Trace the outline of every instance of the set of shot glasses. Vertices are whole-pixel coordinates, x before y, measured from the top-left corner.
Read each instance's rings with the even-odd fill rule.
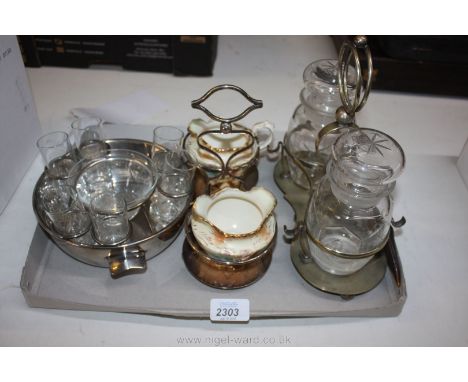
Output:
[[[117,245],[126,241],[131,235],[131,225],[129,221],[135,216],[128,209],[125,190],[114,188],[114,181],[112,173],[104,174],[99,181],[94,181],[90,190],[90,197],[85,206],[77,193],[77,181],[80,171],[87,162],[104,157],[109,151],[103,137],[101,120],[93,118],[82,118],[73,122],[71,138],[66,132],[53,132],[40,137],[37,144],[46,167],[46,175],[39,191],[43,209],[55,231],[63,238],[80,240],[91,235],[91,240],[103,245]],[[173,126],[161,126],[154,129],[151,159],[154,164],[156,183],[155,191],[150,197],[148,211],[153,231],[158,231],[169,225],[178,216],[185,206],[191,194],[195,168],[188,159],[186,153],[182,148],[183,131]]]

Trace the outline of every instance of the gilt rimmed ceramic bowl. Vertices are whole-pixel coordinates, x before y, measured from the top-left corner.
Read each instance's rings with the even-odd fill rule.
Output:
[[[188,214],[185,221],[185,228],[186,238],[183,248],[183,258],[186,265],[191,274],[199,281],[211,287],[222,289],[236,289],[245,287],[254,283],[260,279],[266,272],[271,262],[273,252],[276,242],[276,234],[265,249],[254,254],[246,260],[240,261],[229,261],[217,259],[206,253],[197,241],[193,234],[190,222],[192,219],[192,215]]]
[[[191,224],[192,232],[201,248],[212,258],[222,261],[233,262],[239,262],[247,260],[259,252],[265,249],[270,244],[274,237],[276,232],[276,219],[273,213],[265,223],[257,234],[245,237],[239,238],[226,237],[220,233],[210,225],[195,219],[191,219]]]
[[[210,226],[220,234],[227,238],[243,238],[255,235],[259,232],[273,213],[276,205],[276,199],[271,192],[262,187],[255,187],[248,191],[242,191],[236,188],[225,188],[212,195],[201,195],[196,199],[192,209],[193,218]]]
[[[273,212],[276,205],[276,199],[269,191],[261,187],[255,187],[249,191],[244,191],[234,188],[225,188],[211,196],[203,195],[197,198],[192,209],[191,227],[194,237],[205,252],[213,258],[223,261],[243,261],[267,247],[273,239],[276,233],[276,219]]]

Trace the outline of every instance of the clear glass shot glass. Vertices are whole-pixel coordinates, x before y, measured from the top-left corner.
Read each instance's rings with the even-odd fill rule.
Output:
[[[176,152],[171,152],[167,153],[161,175],[158,179],[157,184],[157,189],[163,194],[167,196],[176,198],[186,196],[192,191],[193,185],[193,181],[196,168],[191,161],[188,160],[188,153],[182,149]]]
[[[80,118],[73,121],[71,125],[73,138],[76,149],[77,148],[79,155],[82,159],[91,159],[100,157],[105,154],[107,150],[107,146],[104,140],[104,136],[102,130],[103,121],[98,118]]]
[[[166,164],[166,156],[171,152],[178,152],[182,148],[182,144],[184,136],[184,132],[180,129],[174,126],[157,126],[153,131],[153,147],[152,151],[151,156],[155,164],[156,169],[158,173],[162,172]],[[161,146],[164,150],[160,150]]]
[[[68,177],[72,169],[76,162],[76,158],[71,145],[68,134],[61,131],[57,131],[46,134],[39,138],[36,143],[45,164],[47,175],[52,178],[64,179]]]
[[[130,234],[130,226],[129,222],[126,202],[122,194],[108,191],[93,194],[90,205],[90,213],[93,229],[94,238],[99,243],[105,245],[115,245],[120,244],[126,241]]]
[[[156,190],[151,197],[148,212],[153,231],[158,232],[171,224],[182,211],[187,203],[187,197],[175,198],[167,196]]]
[[[75,238],[83,235],[88,232],[91,224],[89,216],[82,204],[79,200],[75,191],[73,188],[59,180],[54,180],[46,183],[41,189],[41,199],[44,210],[46,214],[52,222],[54,230],[66,239]]]
[[[154,144],[163,146],[167,151],[178,151],[181,147],[184,136],[184,132],[180,128],[173,126],[157,126],[153,131],[153,142]]]

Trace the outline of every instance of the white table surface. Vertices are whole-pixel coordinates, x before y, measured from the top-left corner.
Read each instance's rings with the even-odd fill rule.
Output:
[[[206,320],[187,320],[145,315],[53,310],[28,308],[18,284],[36,223],[31,204],[32,189],[42,169],[40,158],[36,158],[9,205],[0,217],[0,237],[3,247],[0,256],[0,345],[161,345],[176,346],[182,341],[199,341],[203,345],[229,338],[247,337],[273,344],[306,345],[468,345],[468,192],[455,167],[455,161],[468,137],[468,100],[373,91],[365,108],[358,116],[358,124],[387,132],[400,142],[407,154],[407,169],[398,182],[394,217],[405,215],[408,223],[396,239],[407,283],[408,299],[400,316],[391,318],[327,318],[252,320],[249,324],[230,325],[214,324]],[[67,128],[69,110],[76,107],[93,107],[115,101],[137,91],[144,90],[161,99],[167,107],[153,114],[149,111],[143,123],[185,126],[190,119],[201,116],[200,112],[190,108],[190,101],[200,96],[214,84],[233,83],[245,88],[253,97],[263,99],[265,107],[248,116],[246,123],[267,119],[275,123],[281,140],[293,110],[298,102],[298,94],[302,86],[302,71],[308,63],[317,59],[337,56],[330,37],[221,37],[213,78],[180,78],[165,74],[123,71],[116,69],[73,69],[44,67],[27,70],[42,126],[45,131]],[[233,102],[233,114],[239,110],[241,103]]]

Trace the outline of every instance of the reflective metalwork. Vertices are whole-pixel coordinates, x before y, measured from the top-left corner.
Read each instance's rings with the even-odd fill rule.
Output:
[[[180,231],[185,215],[191,205],[191,196],[187,196],[178,216],[169,224],[156,232],[149,216],[149,201],[145,202],[137,211],[136,215],[131,221],[131,234],[128,240],[119,245],[111,246],[100,245],[95,241],[90,232],[78,238],[68,240],[56,232],[41,207],[39,193],[39,188],[47,174],[43,173],[36,184],[33,194],[33,208],[39,225],[64,252],[76,259],[90,265],[109,268],[112,277],[117,278],[129,274],[144,271],[146,265],[146,261],[157,255],[170,245]],[[150,158],[153,147],[151,142],[134,139],[115,139],[105,141],[113,149],[124,149],[138,151]]]
[[[208,193],[227,186],[238,187],[244,189],[248,189],[255,184],[246,184],[246,176],[257,163],[259,156],[259,144],[258,139],[249,129],[234,123],[238,121],[254,110],[263,107],[263,102],[253,98],[249,95],[241,88],[235,85],[227,84],[222,84],[214,87],[208,91],[201,97],[191,103],[193,108],[201,110],[214,120],[220,122],[220,127],[217,129],[204,131],[197,136],[197,143],[200,149],[215,157],[220,162],[220,170],[216,171],[205,168],[198,164],[199,169],[204,173],[205,179],[209,179],[207,186]],[[237,91],[253,104],[235,117],[227,118],[221,117],[214,114],[202,105],[211,95],[222,90],[230,90]],[[247,136],[247,144],[239,149],[233,151],[226,162],[221,157],[219,151],[207,144],[205,137],[211,134],[242,134]],[[244,153],[252,149],[256,151],[252,159],[240,166],[231,166],[232,161]],[[185,148],[190,134],[186,134],[183,144]]]

